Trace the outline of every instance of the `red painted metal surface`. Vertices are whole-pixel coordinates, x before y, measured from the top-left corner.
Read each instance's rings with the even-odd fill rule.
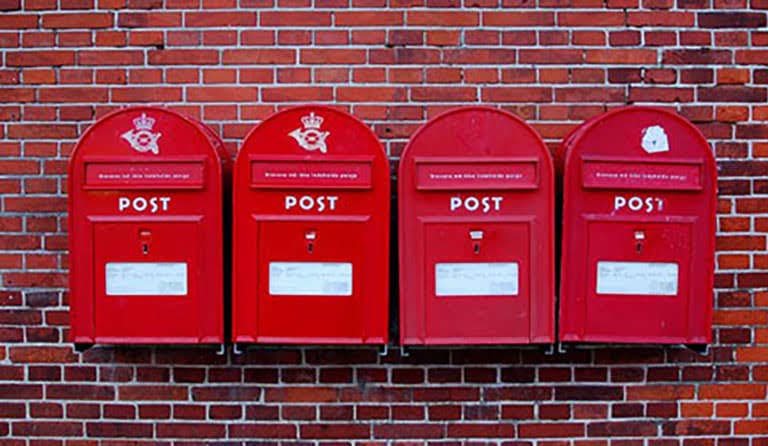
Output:
[[[152,107],[136,107],[116,111],[98,120],[81,137],[70,158],[68,183],[69,195],[70,299],[71,339],[76,343],[223,343],[223,220],[224,186],[229,170],[229,159],[219,139],[205,125],[167,109]]]
[[[507,344],[548,343],[554,341],[554,201],[553,166],[549,152],[538,134],[522,120],[504,111],[482,107],[467,107],[449,111],[429,121],[413,135],[402,156],[399,171],[400,338],[401,344]]]
[[[237,343],[378,344],[387,343],[389,226],[389,165],[380,142],[367,126],[349,114],[323,106],[302,106],[281,111],[254,128],[246,138],[236,160],[234,177],[233,274],[233,339]]]
[[[558,158],[564,160],[564,193],[560,304],[560,339],[565,342],[676,343],[699,344],[711,342],[711,323],[715,235],[716,189],[716,166],[709,144],[694,125],[673,112],[645,107],[625,107],[586,122],[563,141]]]

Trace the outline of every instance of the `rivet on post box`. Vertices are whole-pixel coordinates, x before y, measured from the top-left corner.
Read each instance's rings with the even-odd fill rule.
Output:
[[[554,341],[554,183],[553,166],[548,150],[536,132],[522,120],[504,111],[482,107],[465,107],[444,113],[429,121],[414,134],[402,155],[399,168],[400,336],[402,345],[550,343]]]
[[[350,344],[382,344],[387,342],[389,218],[389,165],[381,144],[369,128],[347,113],[323,106],[303,106],[281,111],[254,128],[245,139],[236,161],[234,180],[233,313],[233,337],[235,343]]]
[[[70,300],[71,338],[80,348],[94,343],[115,344],[156,343],[215,344],[224,343],[223,283],[223,246],[225,238],[223,223],[224,182],[228,180],[229,159],[218,137],[201,123],[164,108],[138,107],[116,111],[98,120],[80,137],[69,162],[69,194]]]
[[[564,203],[563,212],[560,296],[560,340],[566,342],[601,342],[683,344],[706,344],[711,342],[711,317],[713,285],[716,189],[716,168],[710,145],[695,126],[674,112],[647,107],[626,107],[595,117],[575,129],[563,142],[556,158],[562,162]]]

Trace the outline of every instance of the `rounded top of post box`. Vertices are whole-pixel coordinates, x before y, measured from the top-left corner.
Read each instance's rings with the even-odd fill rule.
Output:
[[[614,109],[590,119],[571,131],[558,151],[567,166],[573,156],[580,154],[603,156],[617,156],[661,160],[680,160],[703,157],[706,163],[714,169],[715,161],[710,145],[699,129],[688,120],[671,110],[645,106],[627,106]]]
[[[372,155],[377,158],[386,159],[386,155],[378,138],[366,124],[351,114],[333,107],[310,104],[283,109],[270,116],[251,130],[245,138],[238,154],[238,160],[243,156],[250,154],[265,154],[307,159],[331,159],[339,155],[346,157],[352,155]]]
[[[70,163],[85,156],[103,158],[134,159],[144,161],[160,158],[170,157],[175,158],[193,155],[212,156],[219,161],[226,160],[227,154],[218,136],[211,130],[199,122],[167,108],[151,106],[126,107],[109,113],[95,121],[80,137],[70,157]]]
[[[451,109],[429,120],[414,133],[403,152],[402,159],[406,160],[418,156],[505,157],[510,155],[537,156],[545,159],[547,164],[551,164],[551,154],[537,131],[521,118],[501,109],[485,106],[470,106]]]

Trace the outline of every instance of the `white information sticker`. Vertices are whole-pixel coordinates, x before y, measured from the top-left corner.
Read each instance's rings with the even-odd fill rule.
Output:
[[[674,296],[678,291],[678,263],[650,262],[621,262],[597,261],[597,294],[640,295],[651,295]]]
[[[518,295],[519,289],[519,268],[516,262],[508,263],[436,263],[435,268],[435,290],[437,296],[511,296]]]
[[[188,291],[187,263],[162,263],[136,262],[124,263],[112,262],[106,264],[105,272],[106,294],[110,296],[178,296],[187,295]]]
[[[269,267],[269,295],[281,295],[292,296],[296,295],[307,296],[352,296],[352,264],[344,262],[270,262]]]

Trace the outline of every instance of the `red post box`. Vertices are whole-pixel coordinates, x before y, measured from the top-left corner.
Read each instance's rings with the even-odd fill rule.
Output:
[[[504,111],[482,107],[465,107],[446,112],[428,122],[414,134],[403,153],[399,168],[400,336],[402,344],[500,344],[549,343],[554,341],[554,177],[551,157],[539,134],[522,120]]]
[[[710,342],[715,236],[716,166],[709,144],[695,126],[674,112],[646,107],[625,107],[586,122],[565,140],[560,150],[564,155],[564,194],[560,304],[560,339],[565,342],[602,342],[702,344]]]
[[[251,131],[244,141],[235,163],[234,181],[233,260],[233,336],[236,343],[379,344],[387,343],[389,218],[389,164],[379,140],[367,126],[349,114],[324,106],[302,106],[284,110],[267,119]]]
[[[100,119],[82,135],[71,156],[69,166],[69,219],[71,338],[77,344],[108,343],[223,343],[223,222],[224,178],[228,172],[229,159],[219,139],[201,123],[164,108],[137,107],[119,110]]]

